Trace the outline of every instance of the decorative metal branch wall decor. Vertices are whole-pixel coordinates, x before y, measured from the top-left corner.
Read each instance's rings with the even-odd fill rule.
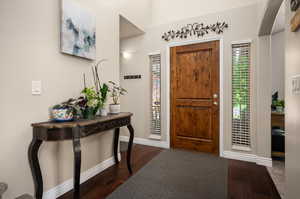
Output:
[[[222,34],[226,28],[227,29],[229,27],[227,23],[223,22],[224,23],[218,22],[217,23],[209,25],[205,25],[202,23],[187,24],[187,25],[183,27],[179,30],[175,31],[173,30],[169,30],[169,31],[164,33],[162,37],[162,39],[163,39],[168,42],[169,41],[176,38],[185,39],[189,36],[191,37],[192,36],[202,37],[205,35],[211,33],[209,32],[213,32],[217,34]]]
[[[291,6],[291,11],[297,11],[298,7],[299,9],[300,4],[300,0],[291,0],[290,4]]]

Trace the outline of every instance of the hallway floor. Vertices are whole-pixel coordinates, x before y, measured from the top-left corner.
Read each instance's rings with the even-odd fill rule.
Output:
[[[231,160],[229,161],[228,184],[228,189],[229,199],[281,199],[270,176],[266,168],[252,163]],[[121,152],[122,160],[120,164],[111,167],[89,180],[81,186],[81,199],[103,199],[115,190],[119,186],[125,182],[130,176],[127,169],[125,160],[126,152]],[[133,160],[132,162],[134,175],[137,172],[157,155],[164,149],[141,145],[134,145],[133,152]],[[58,199],[72,199],[72,194],[70,191]],[[121,151],[123,151],[123,145],[121,145]]]
[[[281,160],[274,160],[273,158],[273,166],[272,168],[268,168],[268,170],[274,182],[279,193],[282,199],[283,197],[284,199],[285,187],[285,162]]]

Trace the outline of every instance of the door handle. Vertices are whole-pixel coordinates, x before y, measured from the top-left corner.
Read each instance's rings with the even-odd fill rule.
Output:
[[[215,102],[212,103],[217,106],[218,104],[219,103],[215,101]]]
[[[218,98],[218,94],[213,94],[213,98],[216,99]]]

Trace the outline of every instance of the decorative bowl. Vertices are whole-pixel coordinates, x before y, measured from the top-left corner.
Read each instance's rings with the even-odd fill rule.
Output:
[[[53,109],[52,112],[52,116],[54,121],[61,122],[66,122],[74,120],[74,118],[73,111],[70,109],[59,108],[57,109]]]

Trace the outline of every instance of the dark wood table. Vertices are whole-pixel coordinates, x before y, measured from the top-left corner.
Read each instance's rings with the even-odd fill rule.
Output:
[[[43,181],[38,156],[38,151],[43,141],[52,141],[73,140],[74,162],[74,194],[73,199],[80,199],[80,181],[81,159],[81,150],[80,139],[92,135],[97,134],[101,132],[109,130],[114,129],[114,158],[116,163],[119,164],[118,155],[118,148],[120,127],[127,126],[130,133],[130,137],[128,145],[127,160],[127,164],[129,172],[132,173],[131,164],[131,151],[133,142],[134,134],[134,130],[131,124],[131,119],[132,113],[121,113],[119,114],[109,115],[105,117],[98,117],[93,120],[79,120],[71,122],[65,122],[61,123],[53,122],[48,122],[36,123],[32,124],[33,130],[33,138],[29,147],[28,152],[28,156],[34,183],[35,189],[35,199],[42,199],[43,193]]]

